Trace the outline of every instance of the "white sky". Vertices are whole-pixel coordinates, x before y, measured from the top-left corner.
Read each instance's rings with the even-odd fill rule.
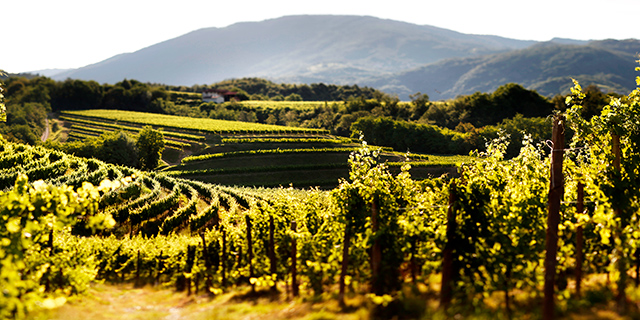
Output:
[[[101,61],[120,53],[131,52],[181,35],[200,28],[211,27],[224,27],[237,22],[262,20],[297,14],[334,14],[365,15],[445,28],[465,33],[498,35],[509,38],[544,41],[557,37],[585,40],[611,38],[615,39],[640,38],[640,0],[529,0],[390,0],[376,1],[326,0],[129,0],[112,0],[104,1],[82,0],[9,0],[0,2],[0,19],[2,36],[0,42],[0,69],[10,72],[22,72],[53,68],[75,68]]]

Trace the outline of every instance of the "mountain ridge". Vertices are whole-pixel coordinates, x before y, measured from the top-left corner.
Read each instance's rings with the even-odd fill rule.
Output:
[[[603,40],[589,42],[585,45],[562,44],[553,42],[540,43],[523,49],[489,55],[461,59],[457,58],[448,59],[396,74],[363,81],[363,84],[388,92],[392,91],[401,96],[407,96],[418,91],[428,94],[434,100],[448,99],[477,92],[491,92],[506,83],[517,83],[529,89],[538,91],[541,95],[548,96],[567,93],[572,85],[572,78],[576,79],[584,85],[595,84],[605,91],[610,92],[627,93],[635,87],[635,69],[636,63],[632,52],[640,52],[640,40]]]
[[[485,54],[525,47],[534,42],[509,39],[493,36],[468,35],[445,29],[365,16],[297,15],[255,22],[241,22],[222,28],[202,28],[131,53],[124,54],[81,68],[57,75],[55,79],[75,78],[112,83],[127,78],[133,78],[143,81],[190,85],[200,83],[210,83],[231,78],[250,76],[275,78],[311,74],[314,68],[333,69],[353,68],[369,75],[405,70],[445,58]]]
[[[296,15],[255,22],[241,22],[222,28],[202,28],[130,53],[121,54],[87,66],[54,75],[55,80],[74,78],[112,84],[126,78],[147,82],[177,85],[209,84],[233,78],[260,77],[279,82],[308,83],[355,84],[369,86],[397,95],[405,101],[410,94],[420,91],[427,94],[435,100],[449,98],[478,91],[490,91],[507,82],[515,82],[548,96],[560,93],[571,85],[571,76],[595,83],[607,90],[624,91],[634,87],[625,79],[634,69],[634,54],[640,50],[637,39],[587,41],[555,38],[547,42],[526,41],[490,35],[472,35],[428,25],[420,25],[368,16],[318,15]],[[587,63],[589,68],[580,67],[580,63]]]

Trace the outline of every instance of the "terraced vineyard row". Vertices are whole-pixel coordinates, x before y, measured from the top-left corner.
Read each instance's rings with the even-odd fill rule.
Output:
[[[63,114],[67,116],[79,116],[94,119],[105,119],[115,121],[122,124],[145,125],[151,125],[155,127],[171,128],[186,131],[210,134],[263,133],[299,133],[318,134],[327,133],[327,130],[305,128],[287,127],[254,123],[202,118],[193,118],[167,115],[117,110],[85,110],[83,111],[64,111]]]
[[[170,176],[179,177],[217,184],[255,186],[286,186],[307,187],[318,186],[329,189],[337,186],[339,178],[345,178],[348,173],[347,161],[349,154],[360,146],[359,142],[349,138],[332,136],[322,132],[276,126],[281,131],[267,131],[260,125],[231,122],[222,122],[234,126],[246,126],[247,131],[212,129],[221,122],[207,122],[208,119],[197,119],[185,118],[190,122],[210,123],[211,128],[198,132],[186,130],[167,126],[158,127],[158,120],[164,118],[154,114],[116,111],[112,113],[99,110],[82,111],[65,112],[62,119],[71,124],[69,137],[75,139],[83,139],[118,129],[136,133],[145,125],[152,125],[158,129],[162,129],[165,136],[166,149],[163,158],[167,163],[176,164],[165,169]],[[416,164],[411,173],[420,178],[439,175],[446,172],[455,173],[455,164],[470,161],[470,157],[434,156],[428,155],[410,154],[411,161]],[[393,171],[398,173],[407,155],[394,152],[389,148],[383,148],[382,160],[389,161]],[[182,123],[174,119],[183,117],[169,117],[171,125]],[[253,131],[249,128],[262,128]]]
[[[120,181],[123,186],[103,196],[99,202],[100,209],[111,214],[118,224],[113,233],[120,234],[139,234],[152,235],[187,232],[194,234],[217,219],[220,210],[226,211],[233,207],[231,203],[238,200],[229,194],[228,188],[176,178],[160,173],[144,172],[129,168],[106,163],[93,159],[84,159],[40,147],[34,147],[20,144],[4,143],[0,145],[0,188],[6,189],[12,186],[19,174],[26,174],[30,181],[42,180],[57,185],[68,185],[76,188],[86,181],[98,186],[103,180]],[[248,200],[239,200],[245,204]]]

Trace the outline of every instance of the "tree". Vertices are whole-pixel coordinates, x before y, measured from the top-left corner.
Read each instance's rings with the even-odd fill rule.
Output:
[[[126,166],[134,167],[138,166],[139,158],[139,152],[135,140],[130,137],[123,131],[118,131],[104,137],[102,144],[102,148],[100,148],[98,158],[113,163]]]
[[[150,126],[145,126],[140,132],[137,142],[137,146],[139,151],[139,163],[142,170],[154,170],[158,165],[165,147],[163,133],[154,129]]]
[[[296,93],[293,93],[285,97],[285,101],[303,101],[303,100],[302,96]]]
[[[409,96],[412,100],[413,108],[412,113],[409,120],[418,120],[429,108],[430,101],[429,100],[429,95],[418,92]]]
[[[3,90],[4,90],[0,84],[0,121],[5,122],[6,122],[6,108],[4,104],[4,99]],[[4,71],[0,69],[0,76],[4,75],[5,73]]]

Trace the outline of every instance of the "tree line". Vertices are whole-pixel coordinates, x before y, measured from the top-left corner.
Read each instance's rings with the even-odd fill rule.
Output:
[[[380,91],[369,87],[363,87],[356,85],[340,85],[319,83],[307,84],[299,84],[277,83],[261,78],[249,78],[231,79],[208,85],[195,85],[190,87],[184,86],[174,86],[162,85],[165,89],[173,91],[188,92],[202,92],[209,89],[222,89],[237,92],[240,100],[302,101],[344,101],[352,97],[363,97],[368,99],[385,94]]]
[[[10,77],[5,80],[7,113],[7,123],[0,126],[0,133],[11,141],[19,141],[35,144],[42,133],[47,112],[65,110],[103,108],[159,113],[311,128],[325,129],[336,135],[357,137],[363,131],[366,139],[372,143],[395,148],[434,153],[465,153],[476,148],[483,149],[485,138],[495,138],[498,130],[504,130],[511,134],[516,142],[511,144],[509,154],[516,154],[524,130],[535,133],[535,138],[550,139],[549,124],[544,120],[556,110],[563,110],[565,96],[557,96],[551,99],[541,96],[537,92],[513,83],[505,84],[492,93],[476,93],[446,101],[430,101],[428,95],[419,92],[411,96],[412,102],[401,102],[398,98],[368,87],[315,84],[279,84],[259,78],[248,78],[228,80],[210,85],[195,85],[191,87],[152,84],[126,79],[115,84],[99,84],[95,81],[71,80],[57,82],[45,77]],[[272,108],[243,104],[240,100],[220,104],[206,103],[185,93],[201,92],[207,89],[225,89],[238,92],[239,99],[269,100],[288,99],[326,101],[323,105],[311,109],[295,108]],[[609,96],[593,85],[585,89],[583,116],[588,117],[600,112],[602,105],[609,103]],[[447,132],[448,145],[440,141],[434,148],[426,148],[420,141],[418,131],[424,131],[429,126],[437,126],[434,132]],[[397,137],[393,139],[379,139],[372,137],[372,118],[386,118],[378,121],[378,125],[385,123],[385,135]]]

